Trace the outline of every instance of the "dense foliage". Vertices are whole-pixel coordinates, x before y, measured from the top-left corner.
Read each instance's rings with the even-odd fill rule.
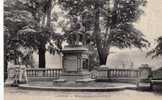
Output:
[[[157,40],[157,44],[155,48],[147,53],[147,57],[148,56],[152,55],[152,58],[154,58],[158,56],[162,55],[162,36],[160,36]]]
[[[5,0],[4,5],[4,25],[8,31],[9,35],[10,33],[10,37],[6,38],[5,40],[11,41],[12,40],[16,41],[16,44],[19,46],[16,46],[12,43],[5,42],[6,44],[4,45],[9,46],[13,46],[14,50],[19,49],[20,49],[20,47],[26,48],[30,48],[32,50],[38,51],[39,57],[39,67],[41,68],[45,68],[45,53],[47,49],[46,46],[48,44],[53,48],[55,49],[51,40],[53,40],[57,42],[56,38],[60,37],[60,34],[56,34],[54,31],[54,27],[52,27],[52,22],[57,21],[57,16],[54,16],[57,14],[53,14],[56,12],[52,12],[52,8],[53,8],[55,4],[55,0],[40,0],[42,1],[36,0]],[[10,54],[12,53],[6,51],[5,55],[6,54]],[[15,56],[20,56],[17,54],[15,54]],[[56,43],[56,47],[57,45],[59,43]],[[11,48],[7,50],[12,50]],[[15,53],[17,52],[12,52]]]
[[[115,46],[121,48],[128,48],[135,47],[140,48],[145,47],[149,45],[148,41],[145,39],[143,33],[139,30],[134,27],[134,21],[135,23],[143,12],[142,7],[145,6],[146,2],[145,0],[58,0],[60,5],[62,9],[66,11],[68,16],[70,19],[75,18],[79,19],[80,25],[84,28],[80,28],[82,32],[82,35],[89,34],[87,35],[91,38],[87,38],[89,39],[81,38],[86,40],[87,42],[86,44],[95,46],[97,49],[100,61],[100,65],[105,64],[110,51],[110,47]],[[66,30],[65,33],[67,33]]]

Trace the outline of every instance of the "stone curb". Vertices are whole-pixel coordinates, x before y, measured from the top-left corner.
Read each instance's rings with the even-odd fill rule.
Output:
[[[87,92],[85,91],[90,92],[97,92],[112,91],[117,91],[126,89],[130,88],[128,89],[136,89],[132,87],[133,88],[124,86],[114,87],[49,87],[35,86],[31,86],[24,84],[22,84],[18,86],[20,89],[33,90],[40,90],[55,91],[83,91]]]

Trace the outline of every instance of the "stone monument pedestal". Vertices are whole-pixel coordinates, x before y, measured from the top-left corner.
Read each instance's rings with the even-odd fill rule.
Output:
[[[95,80],[93,79],[91,79],[89,71],[85,69],[82,68],[85,67],[84,64],[86,65],[88,65],[84,63],[89,63],[84,61],[87,61],[88,57],[88,52],[87,54],[88,49],[81,46],[74,46],[72,47],[68,46],[63,49],[63,72],[59,79],[53,80],[53,82],[54,84],[59,83],[66,82],[70,83],[87,82],[91,82]]]

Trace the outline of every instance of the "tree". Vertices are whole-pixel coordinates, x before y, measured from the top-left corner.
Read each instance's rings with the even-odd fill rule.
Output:
[[[155,48],[148,52],[147,55],[148,56],[152,55],[152,58],[154,58],[158,56],[162,55],[162,36],[160,36],[157,40],[157,44]]]
[[[5,0],[4,5],[4,70],[5,74],[4,77],[6,80],[7,76],[7,71],[8,65],[8,61],[13,60],[14,60],[15,64],[18,64],[19,60],[18,62],[19,57],[22,57],[23,53],[19,51],[19,47],[21,46],[22,42],[18,37],[18,36],[17,32],[23,27],[27,25],[27,23],[30,23],[32,21],[30,17],[29,17],[27,12],[23,11],[19,11],[15,10],[15,11],[12,9],[7,9],[10,7],[14,4],[16,0],[13,0],[12,2],[8,0]]]
[[[39,68],[45,68],[45,62],[46,64],[45,57],[46,47],[45,47],[50,38],[50,35],[52,31],[50,29],[51,14],[52,6],[52,0],[44,0],[40,1],[34,0],[27,0],[23,5],[23,7],[31,13],[33,17],[35,23],[34,24],[34,25],[29,24],[29,25],[24,28],[23,30],[19,31],[21,38],[22,39],[26,42],[25,45],[25,46],[33,48],[37,50],[38,50],[39,60]],[[47,17],[47,21],[46,19]]]
[[[140,7],[145,6],[146,2],[145,0],[59,0],[59,2],[63,10],[67,11],[69,16],[71,17],[75,17],[77,16],[80,21],[85,28],[83,29],[85,29],[84,33],[88,32],[90,34],[92,42],[88,42],[94,44],[95,44],[96,47],[98,52],[100,63],[100,65],[105,65],[110,52],[110,47],[115,46],[121,48],[128,48],[135,47],[140,48],[145,47],[149,45],[148,41],[144,38],[144,34],[134,27],[134,22],[136,22],[139,18],[142,13],[143,15],[143,11]]]
[[[46,47],[47,43],[51,44],[51,39],[54,39],[55,37],[55,33],[52,31],[54,31],[51,26],[51,21],[55,21],[57,20],[56,16],[52,16],[52,9],[54,5],[55,0],[40,0],[42,1],[36,0],[13,0],[15,1],[6,0],[6,2],[5,2],[7,6],[4,8],[7,13],[5,17],[4,17],[6,20],[5,19],[6,26],[10,29],[15,26],[14,25],[14,24],[9,27],[7,25],[10,23],[14,22],[16,18],[19,21],[14,23],[17,25],[20,23],[22,23],[24,24],[20,26],[17,31],[14,32],[19,40],[19,44],[21,44],[21,46],[28,48],[30,48],[35,51],[38,50],[39,60],[39,68],[45,68],[45,57]],[[11,19],[13,19],[14,20],[10,20],[7,22],[7,19]],[[20,6],[17,6],[18,5]],[[27,14],[24,14],[25,13]],[[57,35],[58,37],[58,34]]]

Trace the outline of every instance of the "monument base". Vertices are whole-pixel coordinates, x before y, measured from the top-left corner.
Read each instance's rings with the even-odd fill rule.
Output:
[[[70,85],[75,86],[81,86],[86,85],[83,83],[89,83],[94,81],[94,79],[91,79],[90,73],[87,69],[83,69],[86,68],[88,66],[88,62],[86,62],[88,59],[88,49],[82,46],[74,45],[76,46],[67,46],[62,50],[63,54],[63,71],[64,71],[60,77],[59,79],[53,80],[53,84],[56,86],[58,85],[62,86],[66,86]]]
[[[53,84],[64,83],[85,83],[92,82],[95,80],[90,78],[90,73],[86,71],[81,71],[83,72],[63,72],[59,79],[53,80]]]

